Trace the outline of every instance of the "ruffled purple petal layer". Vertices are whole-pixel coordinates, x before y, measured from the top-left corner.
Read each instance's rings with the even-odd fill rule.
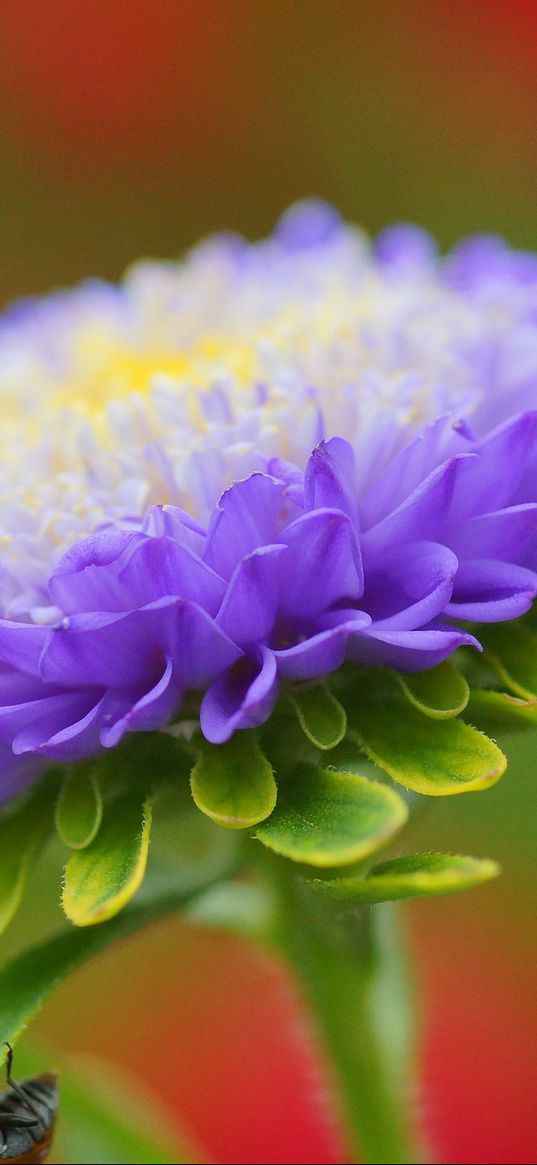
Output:
[[[60,614],[54,627],[0,620],[0,750],[6,796],[23,786],[42,758],[71,761],[117,744],[125,732],[158,729],[179,712],[185,692],[201,694],[201,730],[211,742],[223,742],[237,730],[259,725],[272,713],[280,680],[310,679],[334,671],[346,660],[413,671],[432,667],[464,644],[480,647],[477,640],[453,621],[495,622],[513,619],[527,611],[537,592],[537,411],[520,415],[480,441],[466,424],[443,418],[422,431],[380,471],[374,485],[361,496],[352,448],[339,436],[320,444],[313,452],[304,473],[278,460],[227,490],[219,500],[206,531],[174,507],[153,507],[138,529],[105,528],[73,546],[57,566],[49,583],[50,599]]]

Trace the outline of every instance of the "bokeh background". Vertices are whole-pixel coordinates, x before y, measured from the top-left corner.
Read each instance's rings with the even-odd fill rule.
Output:
[[[470,232],[498,232],[516,245],[537,248],[537,2],[530,0],[175,0],[3,0],[0,11],[0,214],[2,223],[1,300],[66,284],[91,274],[115,279],[136,256],[174,256],[206,232],[229,227],[253,237],[267,232],[286,204],[308,193],[325,197],[372,232],[395,220],[413,220],[433,230],[443,248]],[[125,1066],[201,1139],[217,1162],[344,1162],[345,1140],[328,1112],[319,1051],[306,1037],[295,986],[280,968],[237,940],[168,921],[99,959],[58,991],[34,1028],[53,1049],[98,1052]],[[441,1162],[534,1163],[537,1153],[535,969],[537,948],[534,749],[515,743],[513,770],[494,791],[434,805],[417,843],[501,858],[506,872],[498,883],[459,898],[418,905],[408,914],[426,1006],[420,1110]]]

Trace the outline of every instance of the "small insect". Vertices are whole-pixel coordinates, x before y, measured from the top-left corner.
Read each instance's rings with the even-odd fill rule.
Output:
[[[0,1094],[0,1162],[8,1162],[12,1165],[26,1163],[30,1164],[44,1162],[49,1154],[58,1103],[58,1093],[57,1078],[54,1074],[48,1073],[25,1080],[19,1085],[12,1079],[13,1051],[10,1045],[6,1042],[7,1051],[6,1068],[7,1089]]]

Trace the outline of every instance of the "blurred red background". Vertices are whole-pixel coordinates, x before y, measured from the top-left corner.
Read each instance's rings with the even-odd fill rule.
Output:
[[[433,229],[445,245],[469,230],[501,231],[518,244],[534,245],[537,168],[536,72],[537,10],[533,0],[452,0],[388,0],[309,0],[307,7],[290,0],[185,0],[116,0],[112,6],[102,0],[5,0],[0,7],[1,211],[4,224],[3,292],[40,289],[92,273],[117,277],[127,262],[141,253],[174,254],[205,231],[230,227],[254,234],[265,231],[290,200],[311,192],[333,199],[346,214],[374,230],[393,220],[412,218]]]
[[[292,199],[311,192],[332,199],[346,215],[374,232],[391,220],[412,219],[432,229],[444,247],[466,232],[497,230],[517,245],[537,247],[537,6],[533,0],[436,1],[311,0],[304,6],[289,0],[115,0],[113,6],[100,0],[4,0],[0,8],[0,212],[4,226],[0,292],[4,300],[94,274],[117,278],[126,263],[142,254],[173,255],[211,229],[230,228],[261,234]],[[219,1161],[340,1162],[345,1142],[327,1115],[319,1060],[313,1058],[291,985],[283,972],[240,943],[169,922],[99,960],[57,992],[39,1026],[58,1047],[89,1049],[123,1059],[178,1110]],[[468,805],[435,806],[432,821],[441,846],[501,857],[507,872],[502,882],[461,899],[419,906],[410,914],[426,1002],[422,1117],[443,1162],[533,1162],[537,1148],[535,1041],[535,845],[527,823],[537,803],[530,752],[499,789]]]

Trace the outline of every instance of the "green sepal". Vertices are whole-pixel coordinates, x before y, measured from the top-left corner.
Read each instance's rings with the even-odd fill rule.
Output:
[[[66,864],[62,901],[63,908],[68,918],[77,926],[88,926],[106,921],[122,910],[139,888],[145,875],[149,845],[152,813],[150,800],[135,788],[108,804],[103,824],[93,842],[85,848],[73,851]]]
[[[493,625],[480,632],[480,637],[484,645],[486,658],[494,670],[508,689],[516,695],[524,699],[531,699],[537,696],[537,635],[523,622],[518,621],[505,624]]]
[[[93,841],[101,824],[103,809],[102,798],[95,772],[95,765],[80,763],[76,766],[70,767],[62,785],[56,806],[55,816],[56,828],[61,840],[70,848],[76,849],[84,848]]]
[[[316,685],[297,687],[292,691],[290,698],[302,729],[309,741],[320,750],[329,750],[338,745],[346,733],[346,711],[324,683]]]
[[[405,787],[426,795],[441,796],[485,789],[493,784],[502,776],[507,764],[506,758],[496,744],[481,732],[460,720],[428,720],[414,708],[395,699],[370,700],[358,689],[351,714],[348,707],[349,728],[367,755],[396,781]]]
[[[389,787],[357,775],[320,769],[311,764],[302,764],[286,777],[279,790],[278,803],[272,816],[257,829],[256,836],[267,847],[292,860],[320,867],[330,867],[352,863],[363,859],[387,843],[406,821],[408,813],[405,803],[399,795]]]
[[[20,905],[31,867],[38,851],[45,841],[50,831],[55,790],[50,779],[46,778],[4,811],[0,824],[0,934],[6,929]]]
[[[486,725],[492,731],[537,727],[537,698],[528,700],[502,692],[490,689],[477,689],[473,688],[470,695],[469,708],[470,713],[477,723]]]
[[[434,719],[448,719],[458,716],[465,708],[468,702],[470,690],[467,680],[451,662],[445,661],[437,666],[426,671],[413,673],[394,673],[402,690],[412,704],[423,714]]]
[[[216,823],[231,829],[243,829],[251,827],[266,819],[272,812],[276,803],[277,789],[272,766],[262,751],[253,733],[239,730],[228,742],[220,745],[212,745],[198,737],[199,755],[191,775],[191,788],[194,801],[198,808]]]
[[[306,879],[311,887],[351,906],[366,905],[400,899],[427,898],[471,888],[497,876],[500,871],[498,864],[491,860],[455,855],[432,853],[419,853],[384,862],[376,866],[364,877],[346,877],[334,879]]]

